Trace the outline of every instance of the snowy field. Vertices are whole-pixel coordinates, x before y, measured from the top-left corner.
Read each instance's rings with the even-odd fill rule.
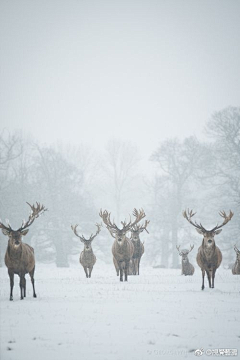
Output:
[[[142,266],[140,276],[130,276],[128,282],[120,283],[112,266],[103,264],[99,260],[94,267],[92,279],[86,279],[82,267],[77,264],[63,270],[51,265],[38,264],[36,270],[36,285],[37,299],[32,298],[32,288],[29,276],[27,276],[27,297],[22,302],[19,298],[18,276],[15,276],[14,301],[9,302],[9,281],[6,267],[0,269],[1,291],[1,353],[0,360],[81,360],[115,360],[196,359],[195,349],[238,349],[238,355],[230,358],[240,358],[240,276],[233,276],[230,270],[219,269],[216,274],[216,288],[201,290],[201,274],[197,268],[193,277],[185,277],[180,275],[181,270],[157,269]],[[217,358],[204,354],[201,359]]]

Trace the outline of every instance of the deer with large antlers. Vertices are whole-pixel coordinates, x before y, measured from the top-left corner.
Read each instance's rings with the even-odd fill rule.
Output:
[[[42,204],[42,206],[38,203],[36,203],[36,207],[27,203],[30,206],[31,210],[28,221],[23,220],[20,228],[16,230],[12,229],[8,220],[7,222],[7,226],[3,224],[0,219],[0,227],[4,235],[9,236],[8,245],[5,256],[5,263],[7,267],[10,280],[10,300],[13,300],[14,274],[19,275],[20,279],[20,297],[22,301],[26,295],[26,281],[25,276],[28,272],[30,276],[33,288],[33,297],[37,297],[35,290],[34,280],[35,264],[34,249],[27,244],[22,242],[22,236],[25,236],[29,231],[28,227],[33,223],[35,219],[45,212],[47,210]]]
[[[232,269],[232,274],[235,275],[240,275],[240,250],[236,247],[238,246],[234,245],[234,249],[236,253],[236,260],[234,265]]]
[[[111,215],[106,209],[103,213],[101,209],[99,214],[105,224],[111,235],[115,240],[112,246],[113,261],[117,271],[117,266],[120,273],[120,281],[123,281],[123,272],[125,275],[125,281],[127,281],[129,270],[129,265],[133,255],[134,249],[132,242],[126,235],[131,229],[133,227],[146,216],[142,208],[139,212],[137,209],[134,209],[133,214],[136,220],[132,222],[131,217],[129,222],[121,222],[122,226],[122,229],[119,229],[115,223],[111,221],[110,216]]]
[[[144,225],[135,224],[130,230],[131,232],[131,237],[130,239],[132,242],[134,249],[133,255],[131,260],[132,264],[132,271],[133,275],[139,275],[140,262],[141,258],[144,253],[144,244],[140,241],[140,237],[139,236],[144,230],[148,233],[147,227],[150,221],[146,219]]]
[[[73,224],[71,227],[74,233],[80,240],[84,245],[84,249],[81,253],[79,259],[80,263],[83,267],[87,278],[91,278],[91,274],[94,266],[96,262],[96,257],[93,252],[92,247],[91,245],[94,238],[100,233],[102,225],[98,224],[96,224],[97,230],[95,235],[91,234],[91,235],[88,240],[82,235],[80,236],[77,232],[77,227],[78,225],[73,226]]]
[[[188,276],[189,275],[193,275],[195,270],[193,265],[189,262],[188,255],[192,250],[194,247],[194,245],[190,246],[190,250],[184,249],[183,248],[180,252],[180,245],[176,247],[179,253],[179,254],[182,258],[182,275]]]
[[[202,290],[204,290],[204,283],[205,271],[207,274],[209,284],[209,288],[214,288],[214,284],[215,274],[217,269],[220,265],[222,261],[222,254],[220,250],[215,243],[214,236],[219,234],[222,230],[221,228],[229,222],[234,215],[231,210],[228,217],[224,211],[222,211],[218,214],[225,219],[222,224],[216,226],[210,230],[206,230],[202,225],[192,221],[192,217],[196,214],[192,210],[187,213],[186,210],[183,213],[183,217],[192,225],[194,226],[199,234],[203,235],[202,245],[199,247],[196,260],[202,272]]]

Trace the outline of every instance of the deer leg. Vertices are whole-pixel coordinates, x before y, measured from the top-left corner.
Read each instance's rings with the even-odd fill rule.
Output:
[[[26,280],[24,276],[24,297],[26,297]]]
[[[90,267],[89,270],[89,278],[91,278],[91,274],[93,269],[93,267]]]
[[[137,265],[137,275],[141,274],[140,273],[139,271],[140,269],[140,262],[141,258],[138,258]]]
[[[207,270],[206,270],[209,284],[209,288],[211,288],[211,271]]]
[[[202,270],[202,290],[204,290],[204,282],[205,270]]]
[[[10,301],[14,300],[13,299],[13,295],[14,279],[14,273],[8,270],[8,272],[10,280]]]
[[[120,281],[123,281],[123,271],[122,264],[120,261],[118,264],[120,272]]]
[[[29,274],[31,279],[33,290],[33,297],[36,298],[37,296],[35,290],[35,282],[34,278],[35,266],[31,272],[29,272]]]
[[[20,277],[20,284],[19,282],[20,288],[20,299],[23,300],[24,298],[24,289],[25,279],[24,275],[21,274]]]
[[[87,269],[87,267],[84,267],[84,269],[87,279],[89,277]]]
[[[138,258],[134,259],[134,275],[137,275],[138,263],[138,259],[136,259]]]
[[[216,269],[213,269],[212,274],[212,288],[214,288],[214,282]]]
[[[130,262],[128,261],[129,262],[125,261],[125,269],[124,267],[125,275],[125,281],[128,281],[127,278],[128,277],[129,265]]]

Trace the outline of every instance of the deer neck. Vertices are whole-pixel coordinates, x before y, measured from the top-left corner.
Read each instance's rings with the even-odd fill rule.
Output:
[[[212,255],[215,252],[216,248],[215,242],[210,246],[209,247],[204,243],[204,239],[203,238],[202,247],[203,251],[207,257]]]
[[[123,253],[127,247],[127,239],[126,237],[123,241],[122,239],[122,243],[121,246],[117,240],[116,239],[116,243],[117,249],[119,253]]]

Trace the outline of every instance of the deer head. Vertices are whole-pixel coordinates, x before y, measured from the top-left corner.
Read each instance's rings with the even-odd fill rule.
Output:
[[[102,224],[98,224],[96,223],[97,230],[94,236],[92,233],[89,238],[90,239],[86,239],[83,235],[79,235],[77,232],[77,229],[78,225],[73,226],[72,224],[71,227],[74,233],[80,240],[84,245],[84,250],[89,251],[92,249],[91,244],[94,238],[100,233]]]
[[[139,225],[137,224],[135,225],[130,229],[131,233],[131,239],[134,241],[138,241],[139,239],[139,237],[140,233],[144,231],[144,230],[148,233],[149,233],[147,229],[146,229],[148,225],[150,222],[150,220],[145,220],[145,221],[144,225]]]
[[[144,211],[141,208],[139,211],[135,208],[133,212],[133,216],[135,217],[135,221],[133,223],[131,220],[131,216],[129,222],[123,221],[125,222],[121,222],[122,226],[123,226],[122,229],[119,229],[114,222],[111,221],[110,217],[111,213],[109,213],[106,209],[103,213],[101,209],[99,214],[106,226],[110,233],[116,240],[120,246],[122,246],[126,238],[126,236],[127,232],[131,230],[132,226],[133,227],[141,220],[146,216]]]
[[[19,248],[22,243],[22,236],[25,236],[28,232],[29,231],[28,227],[33,223],[35,219],[48,210],[44,206],[37,203],[36,202],[36,207],[27,203],[30,206],[31,210],[29,217],[27,221],[23,220],[20,228],[16,230],[13,230],[8,220],[6,220],[7,226],[3,224],[0,219],[0,227],[2,230],[3,234],[9,237],[9,244],[11,248],[16,250]]]
[[[216,234],[217,235],[222,231],[221,227],[222,227],[228,223],[234,215],[232,211],[230,210],[228,217],[224,211],[219,212],[219,214],[224,220],[221,225],[217,225],[213,228],[211,230],[207,230],[203,227],[201,223],[197,224],[196,222],[192,222],[191,218],[196,214],[192,210],[187,213],[186,210],[183,213],[183,217],[192,225],[196,228],[196,230],[199,234],[203,235],[203,244],[206,248],[210,248],[214,246],[215,246],[215,242],[214,238]]]
[[[182,258],[182,262],[184,263],[188,262],[188,254],[193,250],[194,246],[194,245],[191,246],[190,244],[190,250],[184,249],[183,248],[180,252],[180,244],[178,247],[176,244],[177,251],[178,249],[179,254]]]

